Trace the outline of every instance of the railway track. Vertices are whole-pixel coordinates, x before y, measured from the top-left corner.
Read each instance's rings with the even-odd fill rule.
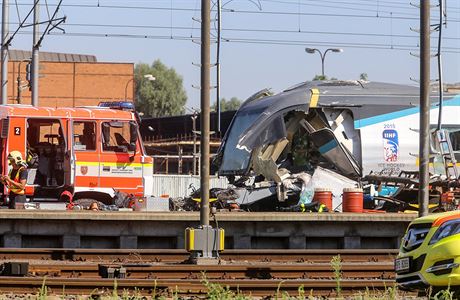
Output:
[[[84,262],[88,261],[121,262],[154,262],[171,263],[184,261],[188,259],[189,255],[185,250],[177,249],[65,249],[57,248],[53,249],[33,248],[0,248],[0,260],[30,260],[34,259],[39,260]],[[322,262],[329,263],[333,256],[340,255],[343,261],[352,262],[392,262],[398,253],[398,249],[319,249],[279,250],[253,249],[249,250],[241,249],[232,249],[221,252],[221,259],[225,261],[234,262],[238,261],[261,262],[285,262],[289,263],[296,262]]]
[[[204,273],[208,279],[278,279],[282,280],[287,279],[323,279],[334,278],[333,270],[330,264],[269,264],[265,265],[257,264],[240,264],[206,265],[165,264],[151,265],[132,265],[120,264],[116,265],[80,264],[76,265],[72,264],[31,264],[29,267],[29,276],[71,278],[101,278],[103,272],[108,268],[119,270],[123,268],[123,277],[127,279],[201,279]],[[390,280],[394,279],[394,267],[392,263],[343,263],[341,269],[343,279],[383,279]]]
[[[218,265],[193,265],[183,263],[188,257],[188,253],[182,250],[147,250],[55,249],[5,249],[0,249],[0,261],[27,261],[29,265],[28,274],[24,277],[14,277],[0,276],[0,293],[35,293],[45,283],[49,294],[71,294],[82,295],[112,293],[114,288],[144,295],[178,295],[204,297],[208,289],[206,282],[217,283],[232,290],[255,296],[274,296],[278,290],[293,295],[298,295],[298,290],[301,286],[308,295],[312,289],[316,296],[334,296],[337,283],[334,279],[334,271],[330,262],[333,257],[340,254],[341,260],[341,285],[345,295],[350,295],[366,289],[379,290],[394,286],[393,260],[398,251],[394,250],[227,250],[221,256],[222,262]],[[107,269],[112,269],[111,275],[107,274]],[[118,279],[108,278],[112,276]]]
[[[18,278],[6,277],[0,279],[0,293],[13,293],[18,294],[35,293],[45,284],[47,288],[47,294],[62,295],[113,295],[114,285],[119,294],[129,290],[133,293],[152,296],[159,295],[169,296],[174,295],[199,296],[202,300],[208,289],[202,279],[179,280],[175,279],[148,280],[128,279],[114,281],[110,279],[92,279],[34,278]],[[227,279],[215,281],[210,279],[208,283],[217,283],[234,291],[254,296],[272,296],[278,293],[287,293],[292,296],[298,296],[300,286],[305,290],[306,296],[311,293],[315,296],[336,296],[335,290],[337,283],[332,279],[317,280],[305,279],[279,280],[243,280]],[[355,294],[368,288],[374,291],[394,286],[393,280],[370,280],[366,281],[348,280],[341,280],[341,287],[344,295]]]

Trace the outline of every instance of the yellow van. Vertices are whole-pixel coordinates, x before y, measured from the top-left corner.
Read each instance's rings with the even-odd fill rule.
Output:
[[[434,214],[427,216],[418,218],[411,222],[402,240],[399,254],[395,261],[396,280],[399,286],[404,289],[415,290],[422,290],[430,286],[434,288],[455,287],[460,287],[460,211],[445,212],[447,213]]]

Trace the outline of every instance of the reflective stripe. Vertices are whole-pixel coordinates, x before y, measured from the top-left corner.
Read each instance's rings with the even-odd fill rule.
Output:
[[[123,163],[115,162],[92,162],[76,161],[76,165],[79,166],[99,166],[99,165],[103,166],[107,166],[124,167],[126,166],[131,167],[141,167],[145,165],[152,165],[152,163],[141,163],[127,162]]]
[[[8,187],[10,192],[11,192],[18,195],[24,195],[25,193],[25,189],[21,189],[13,186],[9,186],[11,187]],[[20,174],[24,167],[20,167],[17,172],[13,181],[17,183],[20,183]],[[11,179],[11,176],[13,169],[12,169],[9,174],[9,175]]]

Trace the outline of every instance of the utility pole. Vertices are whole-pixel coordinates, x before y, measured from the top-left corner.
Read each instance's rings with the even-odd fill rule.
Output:
[[[8,0],[2,0],[2,30],[1,53],[1,95],[2,99],[1,100],[1,104],[4,105],[8,103],[8,91],[7,87],[8,77],[8,69],[9,55],[7,42],[9,38],[9,4]]]
[[[202,0],[201,9],[201,80],[201,91],[200,95],[201,105],[201,141],[200,146],[201,154],[200,179],[201,199],[200,222],[202,226],[209,226],[209,166],[210,148],[209,150],[210,134],[210,0]]]
[[[420,43],[421,47],[420,64],[420,130],[419,153],[420,160],[419,169],[419,191],[418,195],[419,205],[419,216],[424,216],[428,214],[429,192],[429,165],[430,133],[430,4],[431,0],[420,0]]]
[[[219,228],[212,228],[209,224],[210,211],[209,200],[210,144],[210,54],[210,0],[201,0],[201,74],[200,78],[201,84],[201,114],[200,123],[201,127],[200,146],[200,225],[198,228],[186,228],[186,247],[190,254],[189,262],[197,264],[218,264],[219,252],[224,249],[224,230]]]
[[[31,90],[32,106],[39,106],[39,94],[38,96],[39,88],[39,44],[40,40],[39,23],[39,8],[40,10],[39,0],[34,0],[34,12],[33,35],[33,44],[32,55],[31,72],[32,70],[31,79]]]
[[[216,105],[216,132],[219,134],[221,130],[221,118],[220,95],[220,84],[221,86],[220,77],[220,58],[221,36],[221,0],[217,0],[217,17],[218,21],[217,26],[217,50],[216,73],[217,71],[216,78],[217,83],[216,96],[217,100]]]

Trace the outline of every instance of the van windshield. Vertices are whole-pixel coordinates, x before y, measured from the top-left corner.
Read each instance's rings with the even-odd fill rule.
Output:
[[[237,174],[243,172],[247,169],[251,157],[251,153],[243,149],[239,149],[236,147],[242,133],[250,127],[260,115],[261,110],[250,110],[248,111],[243,111],[238,113],[233,121],[227,138],[225,142],[225,148],[219,172],[223,175]]]

